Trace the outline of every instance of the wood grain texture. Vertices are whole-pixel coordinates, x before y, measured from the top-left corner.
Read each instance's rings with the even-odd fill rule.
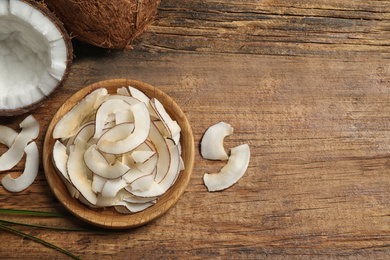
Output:
[[[133,51],[109,51],[74,42],[76,57],[68,80],[53,98],[32,113],[42,125],[38,144],[41,151],[45,131],[53,115],[66,99],[83,87],[95,82],[111,78],[133,78],[158,87],[172,97],[186,114],[193,129],[196,147],[195,166],[188,188],[176,205],[160,218],[142,227],[127,231],[57,232],[27,228],[22,229],[65,248],[85,259],[104,258],[108,259],[205,258],[221,259],[276,258],[313,259],[386,259],[390,253],[390,159],[390,70],[388,64],[390,40],[388,31],[390,1],[289,1],[275,0],[253,1],[205,0],[184,1],[162,0],[159,11],[159,19],[137,40]],[[220,121],[231,123],[235,133],[225,139],[226,150],[245,142],[249,144],[252,156],[248,170],[239,182],[225,192],[208,193],[202,181],[202,173],[218,171],[225,162],[210,162],[201,158],[198,144],[207,127]],[[37,180],[29,189],[18,194],[9,194],[0,185],[0,207],[26,208],[58,212],[66,212],[50,191],[41,168]],[[23,259],[38,255],[44,258],[62,258],[58,252],[12,234],[0,230],[0,258]],[[82,228],[85,224],[72,217],[57,219],[28,218],[16,217],[27,222]],[[1,123],[17,129],[24,116],[0,119]],[[15,174],[21,172],[22,166],[17,166]]]

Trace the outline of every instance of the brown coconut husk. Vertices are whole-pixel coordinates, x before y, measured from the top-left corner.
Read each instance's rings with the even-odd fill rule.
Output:
[[[131,49],[133,40],[143,32],[153,21],[157,14],[157,10],[160,0],[66,0],[44,0],[47,5],[60,19],[71,34],[76,38],[82,41],[99,47],[115,49]]]

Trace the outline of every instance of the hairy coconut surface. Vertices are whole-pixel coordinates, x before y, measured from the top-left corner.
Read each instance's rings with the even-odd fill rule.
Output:
[[[157,8],[160,2],[160,0],[62,0],[44,0],[47,5],[60,19],[68,30],[75,37],[84,42],[104,48],[121,49],[131,49],[131,42],[152,23],[157,13]]]
[[[70,38],[61,22],[55,17],[51,11],[41,4],[30,0],[0,0],[0,7],[0,116],[11,116],[26,113],[40,106],[45,99],[53,93],[55,89],[61,86],[68,75],[73,56],[73,51]]]

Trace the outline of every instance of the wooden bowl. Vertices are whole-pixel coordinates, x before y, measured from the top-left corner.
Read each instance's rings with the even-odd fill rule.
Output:
[[[193,168],[194,162],[194,141],[192,131],[189,123],[185,115],[175,101],[166,94],[157,88],[145,83],[139,81],[128,79],[112,79],[95,83],[80,90],[71,97],[62,105],[54,116],[48,127],[44,142],[43,153],[43,163],[46,177],[50,187],[57,198],[62,204],[67,209],[73,214],[83,220],[91,224],[101,227],[113,229],[118,229],[131,228],[143,225],[157,218],[162,215],[178,201],[180,197],[184,192],[189,182]],[[156,204],[143,211],[132,214],[123,214],[116,212],[115,208],[97,209],[92,209],[86,206],[70,195],[66,187],[57,173],[53,165],[52,158],[52,152],[55,141],[52,136],[53,130],[56,124],[69,110],[89,93],[98,88],[106,88],[110,94],[116,93],[117,88],[130,85],[138,89],[151,98],[155,96],[163,105],[172,118],[177,121],[182,130],[181,134],[182,156],[184,161],[185,167],[172,187],[163,195],[158,200]]]

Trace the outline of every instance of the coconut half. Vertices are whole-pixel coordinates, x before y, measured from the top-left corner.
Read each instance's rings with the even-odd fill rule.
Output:
[[[12,116],[26,113],[40,106],[47,97],[52,94],[54,90],[62,85],[69,72],[73,56],[73,51],[70,38],[60,21],[43,5],[30,0],[1,0],[0,5],[0,111],[0,116]]]
[[[82,41],[99,47],[119,49],[131,49],[131,42],[146,29],[148,25],[152,23],[157,13],[157,8],[161,0],[115,0],[111,1],[101,0],[86,0],[80,1],[58,0],[45,0],[48,6],[64,23],[68,30],[77,38]]]

